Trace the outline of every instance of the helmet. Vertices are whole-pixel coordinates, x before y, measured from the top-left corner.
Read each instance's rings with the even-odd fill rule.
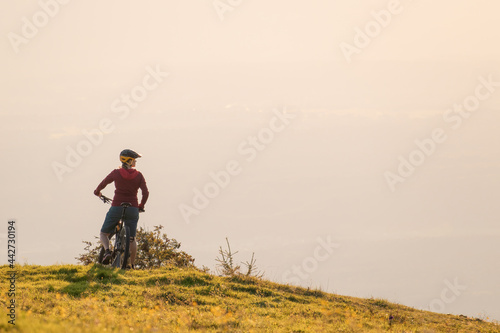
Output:
[[[133,159],[140,158],[141,156],[141,155],[132,150],[128,149],[124,149],[120,154],[120,161],[123,163],[127,163]]]

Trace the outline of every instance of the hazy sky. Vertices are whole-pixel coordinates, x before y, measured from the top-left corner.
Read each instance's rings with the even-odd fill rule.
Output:
[[[17,219],[20,262],[35,264],[77,263],[74,257],[83,252],[83,242],[97,236],[107,209],[91,192],[118,163],[118,153],[128,147],[144,154],[136,166],[145,176],[152,195],[138,224],[150,228],[161,223],[168,235],[183,243],[181,248],[195,257],[197,265],[214,268],[218,250],[228,236],[241,261],[247,261],[254,251],[258,265],[272,281],[315,287],[345,295],[383,298],[413,307],[500,320],[500,271],[499,178],[500,38],[499,3],[492,0],[320,1],[275,0],[231,1],[69,1],[6,1],[0,4],[1,53],[0,92],[0,150],[3,162],[0,220],[5,221],[0,240],[5,244],[8,219]],[[113,185],[102,192],[111,197]]]

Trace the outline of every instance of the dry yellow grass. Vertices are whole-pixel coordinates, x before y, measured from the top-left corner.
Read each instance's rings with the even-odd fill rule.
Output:
[[[264,280],[240,277],[226,278],[211,275],[192,268],[184,269],[173,267],[149,270],[125,271],[113,270],[96,265],[82,266],[71,265],[55,266],[26,266],[16,266],[16,326],[9,325],[6,306],[10,299],[5,291],[0,295],[1,311],[0,331],[35,332],[213,332],[433,332],[500,332],[500,326],[477,319],[421,311],[380,300],[348,297],[274,283]],[[7,290],[8,266],[1,266],[0,271],[2,290]]]

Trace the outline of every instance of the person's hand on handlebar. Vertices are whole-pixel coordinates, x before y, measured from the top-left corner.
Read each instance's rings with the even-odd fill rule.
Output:
[[[98,195],[101,200],[105,203],[108,203],[112,201],[110,198],[108,198],[100,193],[98,194],[100,195]]]

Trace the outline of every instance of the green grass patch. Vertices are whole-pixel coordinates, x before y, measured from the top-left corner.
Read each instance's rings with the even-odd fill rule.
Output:
[[[362,299],[331,294],[320,291],[280,284],[260,279],[242,276],[220,277],[207,274],[193,268],[166,267],[155,269],[128,271],[106,268],[100,265],[78,266],[73,265],[43,266],[18,265],[16,324],[14,328],[6,325],[6,321],[0,322],[0,331],[31,332],[172,332],[389,332],[500,332],[500,326],[478,319],[420,311],[379,299]],[[6,307],[10,298],[3,292],[0,296],[0,316],[6,319]],[[0,277],[6,279],[8,267],[3,265],[0,269]]]

